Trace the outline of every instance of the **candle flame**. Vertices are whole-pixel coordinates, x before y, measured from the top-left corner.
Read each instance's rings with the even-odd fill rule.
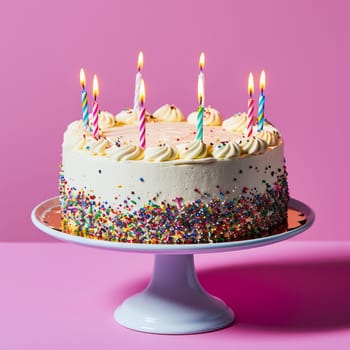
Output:
[[[95,100],[96,100],[99,94],[99,88],[98,81],[96,73],[93,78],[93,95]]]
[[[251,98],[254,92],[254,81],[252,72],[250,72],[248,80],[248,92],[250,96]]]
[[[143,67],[143,53],[144,52],[140,51],[138,57],[138,62],[137,67],[138,71],[141,71]]]
[[[201,106],[203,102],[204,90],[203,81],[204,80],[200,79],[198,81],[198,101]]]
[[[145,86],[144,81],[145,80],[141,79],[140,92],[140,96],[139,98],[140,104],[142,107],[145,101]]]
[[[205,63],[205,59],[204,52],[202,52],[200,56],[199,65],[200,70],[202,71],[204,68]]]
[[[86,84],[86,80],[85,73],[82,67],[80,70],[80,84],[83,89],[85,89]]]
[[[266,83],[266,79],[265,72],[264,69],[261,73],[260,78],[260,90],[263,92],[265,89]]]

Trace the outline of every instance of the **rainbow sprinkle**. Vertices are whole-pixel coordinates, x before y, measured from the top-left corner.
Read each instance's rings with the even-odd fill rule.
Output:
[[[175,197],[171,203],[163,201],[160,204],[156,202],[159,194],[154,194],[153,198],[141,208],[135,210],[135,197],[128,197],[121,201],[118,207],[112,207],[108,202],[103,202],[93,194],[83,189],[70,188],[61,171],[59,184],[62,213],[62,230],[67,233],[97,239],[133,243],[131,242],[155,244],[208,243],[250,239],[270,235],[284,231],[287,226],[287,210],[289,196],[286,171],[277,176],[277,181],[271,185],[263,181],[266,186],[266,192],[262,195],[253,189],[245,188],[244,193],[238,198],[231,200],[225,200],[224,193],[219,193],[214,199],[205,193],[199,193],[199,198],[192,202],[184,202],[181,197]]]

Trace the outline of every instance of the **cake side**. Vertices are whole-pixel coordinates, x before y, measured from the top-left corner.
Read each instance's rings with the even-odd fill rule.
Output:
[[[241,134],[216,125],[207,128],[204,137],[207,143],[192,144],[193,127],[186,123],[152,123],[148,125],[150,148],[144,152],[136,147],[135,132],[134,127],[109,124],[102,132],[102,137],[99,141],[89,138],[80,122],[75,122],[67,129],[63,143],[62,168],[60,179],[60,195],[63,231],[92,238],[129,242],[156,243],[198,243],[217,242],[261,237],[285,230],[287,223],[288,190],[286,169],[284,165],[283,142],[280,137],[266,141],[257,137],[243,140]],[[276,136],[274,131],[261,136],[270,138]]]

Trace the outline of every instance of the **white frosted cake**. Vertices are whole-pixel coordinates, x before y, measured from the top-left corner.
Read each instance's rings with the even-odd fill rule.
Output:
[[[165,105],[147,117],[145,150],[139,146],[137,116],[131,111],[125,110],[115,116],[106,112],[99,112],[99,139],[95,139],[88,127],[84,127],[82,121],[75,121],[69,125],[64,135],[61,173],[60,178],[60,200],[62,212],[62,230],[68,233],[98,239],[116,241],[160,244],[165,243],[206,243],[248,239],[274,234],[286,230],[287,220],[288,190],[284,161],[283,140],[278,130],[266,121],[263,130],[259,132],[254,125],[252,138],[244,136],[248,121],[247,115],[243,113],[232,116],[223,122],[219,112],[211,107],[205,109],[204,118],[203,141],[196,141],[196,120],[194,115],[190,115],[187,120],[176,106]]]

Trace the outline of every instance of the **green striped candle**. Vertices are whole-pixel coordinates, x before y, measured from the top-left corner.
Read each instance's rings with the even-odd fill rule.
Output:
[[[204,113],[203,94],[203,81],[204,80],[200,79],[198,81],[198,98],[199,104],[197,117],[196,136],[196,140],[203,141],[203,117]]]

